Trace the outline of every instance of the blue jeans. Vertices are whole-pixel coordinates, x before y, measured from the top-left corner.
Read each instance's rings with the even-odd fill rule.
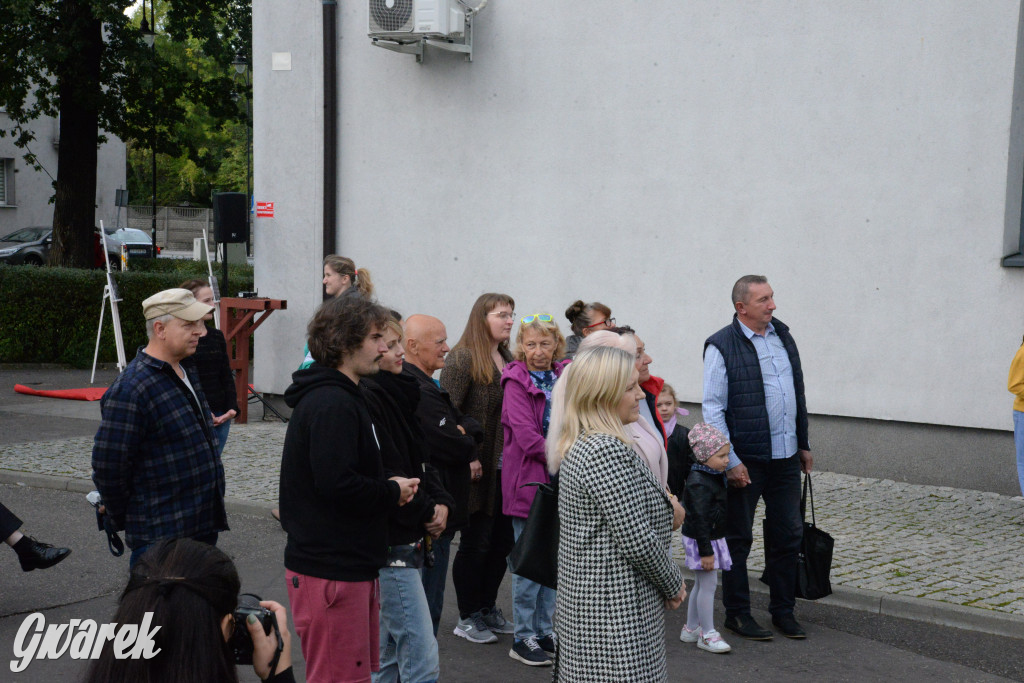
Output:
[[[542,637],[553,634],[552,625],[557,591],[525,578],[513,574],[513,609],[515,629],[514,637],[518,642],[531,637]],[[526,518],[511,517],[515,540],[518,540],[525,526]]]
[[[219,442],[218,449],[218,456],[221,455],[224,449],[228,435],[231,421],[229,420],[213,428],[214,433],[217,437]]]
[[[434,635],[437,635],[441,615],[443,607],[450,553],[450,547],[453,536],[446,533],[439,538],[433,541],[432,547],[435,559],[433,567],[425,567],[421,570],[422,576],[422,583],[429,609]]]
[[[132,550],[129,561],[129,570],[133,569],[139,558],[154,544],[158,541],[154,541],[137,547]],[[194,540],[216,546],[219,535],[217,531],[213,533],[192,537]]]
[[[1013,410],[1014,432],[1014,438],[1016,450],[1016,458],[1019,481],[1022,494],[1024,496],[1024,412]]]
[[[727,526],[726,539],[733,564],[731,570],[722,573],[723,601],[727,616],[750,615],[750,606],[747,561],[753,538],[753,523],[758,500],[763,497],[768,528],[772,543],[772,554],[765,557],[770,595],[769,610],[774,617],[792,614],[795,604],[798,554],[803,534],[803,524],[799,509],[801,490],[801,462],[798,454],[788,458],[745,462],[751,482],[744,488],[729,488],[727,502]]]
[[[433,633],[431,617],[421,580],[420,571],[416,569],[385,567],[379,572],[380,594],[380,670],[372,676],[373,683],[423,683],[436,681],[439,676],[439,659],[437,642]]]

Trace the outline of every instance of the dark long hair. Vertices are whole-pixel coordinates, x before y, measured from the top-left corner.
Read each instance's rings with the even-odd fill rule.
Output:
[[[153,612],[151,627],[161,627],[152,638],[160,652],[152,659],[115,659],[112,642],[106,642],[99,658],[89,669],[85,683],[237,683],[238,679],[230,648],[224,640],[220,625],[223,617],[233,612],[237,604],[240,582],[235,566],[227,555],[213,546],[186,538],[160,541],[143,555],[132,571],[114,617],[116,624],[141,624],[146,612]]]
[[[515,303],[511,296],[498,293],[486,293],[478,297],[472,308],[463,333],[453,349],[467,348],[471,356],[471,377],[474,382],[483,385],[492,384],[494,363],[491,357],[491,345],[493,341],[487,321],[487,315],[499,305],[508,305],[514,309]],[[512,359],[508,341],[499,342],[499,352],[507,361]]]

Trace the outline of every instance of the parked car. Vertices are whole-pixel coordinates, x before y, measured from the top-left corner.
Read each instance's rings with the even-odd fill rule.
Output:
[[[13,265],[41,265],[45,263],[49,248],[52,229],[48,226],[32,226],[17,230],[0,238],[0,263],[7,263]]]
[[[52,228],[48,226],[32,226],[17,230],[0,238],[0,263],[15,265],[29,265],[40,266],[46,263],[52,240]],[[112,269],[120,270],[120,259],[121,241],[108,236],[107,247]],[[105,268],[102,251],[100,244],[99,229],[97,228],[95,235],[94,261],[93,266],[99,268]]]
[[[129,259],[136,258],[153,258],[153,245],[152,236],[144,231],[139,229],[129,228],[121,228],[113,231],[107,228],[108,239],[112,238],[117,241],[126,245]],[[160,254],[161,249],[157,245],[156,255]]]

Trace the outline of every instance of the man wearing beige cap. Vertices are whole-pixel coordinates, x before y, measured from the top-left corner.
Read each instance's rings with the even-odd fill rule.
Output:
[[[93,479],[116,528],[124,530],[127,544],[132,549],[131,566],[153,542],[163,538],[188,537],[215,545],[219,532],[228,529],[224,504],[225,479],[211,420],[211,413],[194,370],[186,370],[180,362],[194,352],[205,330],[203,318],[213,307],[198,302],[188,289],[170,289],[155,294],[142,303],[149,341],[108,389],[101,400],[102,421],[95,438],[92,459]]]

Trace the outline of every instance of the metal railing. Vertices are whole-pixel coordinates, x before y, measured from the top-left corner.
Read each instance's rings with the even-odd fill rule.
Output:
[[[157,207],[156,217],[157,243],[162,249],[173,251],[192,251],[195,238],[202,238],[204,227],[212,239],[213,220],[212,209],[189,207]],[[148,234],[152,227],[153,211],[151,206],[129,206],[127,213],[127,227],[143,230]]]

